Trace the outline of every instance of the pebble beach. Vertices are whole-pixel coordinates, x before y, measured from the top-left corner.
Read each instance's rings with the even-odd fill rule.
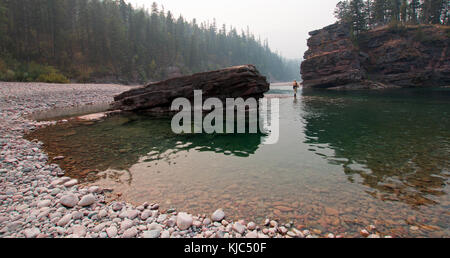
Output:
[[[111,102],[114,96],[129,89],[129,86],[100,84],[55,84],[33,83],[12,83],[0,82],[0,238],[242,238],[315,238],[319,237],[342,238],[346,235],[336,235],[332,232],[314,233],[314,229],[298,228],[294,223],[277,221],[277,218],[267,218],[260,226],[251,221],[238,220],[232,221],[227,219],[226,210],[222,210],[219,203],[216,211],[212,214],[191,214],[174,209],[160,210],[159,204],[149,202],[136,206],[120,201],[107,202],[104,193],[111,190],[92,185],[82,185],[75,179],[67,177],[62,169],[51,161],[42,149],[43,143],[36,140],[30,141],[23,138],[26,133],[36,129],[65,121],[39,122],[26,118],[32,113],[56,108],[71,107]],[[380,235],[375,226],[369,225],[365,228],[361,228],[361,236],[369,238],[391,237]]]

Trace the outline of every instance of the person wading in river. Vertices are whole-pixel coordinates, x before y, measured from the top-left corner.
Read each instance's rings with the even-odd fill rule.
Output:
[[[297,94],[299,86],[296,80],[295,80],[293,84],[294,94],[295,99],[297,96]]]

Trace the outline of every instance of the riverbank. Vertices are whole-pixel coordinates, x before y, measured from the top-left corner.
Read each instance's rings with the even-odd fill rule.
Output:
[[[226,211],[219,210],[212,214],[199,214],[193,215],[170,209],[162,212],[157,203],[145,203],[139,206],[135,206],[122,202],[105,203],[105,193],[111,190],[94,186],[79,185],[77,181],[64,176],[64,172],[56,165],[48,161],[48,157],[42,150],[42,143],[35,141],[27,141],[22,137],[26,132],[57,122],[37,122],[24,118],[34,112],[63,107],[111,102],[113,96],[130,88],[122,85],[65,84],[17,83],[0,83],[0,204],[0,237],[58,238],[71,237],[104,238],[131,238],[135,237],[156,238],[176,238],[180,237],[193,238],[206,238],[210,237],[223,238],[235,237],[262,238],[346,237],[345,233],[337,236],[329,232],[319,232],[313,229],[298,228],[292,223],[282,223],[273,218],[267,218],[261,226],[249,221],[226,221]],[[361,230],[361,236],[370,238],[386,237],[379,234],[373,225]]]

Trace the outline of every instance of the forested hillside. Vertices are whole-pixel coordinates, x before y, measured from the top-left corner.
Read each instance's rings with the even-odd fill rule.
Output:
[[[338,2],[335,14],[339,22],[351,25],[352,31],[355,35],[373,28],[385,25],[393,25],[397,26],[408,25],[433,24],[450,25],[450,0],[346,0]]]
[[[248,31],[239,31],[225,25],[218,25],[214,22],[210,23],[199,23],[195,20],[187,21],[182,17],[174,17],[170,11],[163,10],[154,3],[151,9],[134,8],[123,0],[0,0],[0,80],[64,82],[68,79],[80,82],[143,82],[163,79],[174,75],[187,74],[243,64],[253,64],[272,81],[292,80],[298,77],[298,63],[284,59],[278,54],[271,51],[266,40],[262,42]]]

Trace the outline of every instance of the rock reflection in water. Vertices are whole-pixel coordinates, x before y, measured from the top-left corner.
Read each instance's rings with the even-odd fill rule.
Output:
[[[29,134],[26,138],[31,139],[36,138],[44,142],[45,149],[51,158],[64,155],[66,159],[55,161],[65,169],[68,176],[75,177],[83,181],[91,181],[96,180],[96,174],[107,169],[122,170],[127,170],[141,159],[151,153],[158,153],[153,159],[145,157],[144,161],[152,161],[161,157],[160,155],[170,150],[171,155],[192,149],[201,152],[209,151],[222,154],[243,157],[247,157],[255,152],[261,143],[262,134],[214,134],[208,135],[191,134],[179,135],[172,133],[170,118],[128,114],[111,117],[100,123],[74,121],[45,128]],[[166,161],[171,157],[165,156]]]
[[[335,151],[333,156],[324,156],[330,163],[342,166],[350,181],[354,181],[354,174],[358,174],[363,180],[362,184],[369,186],[373,189],[369,194],[382,200],[399,201],[415,206],[437,204],[433,197],[445,195],[444,188],[449,177],[450,161],[450,120],[448,114],[449,110],[446,106],[450,96],[450,91],[393,91],[389,93],[377,92],[359,96],[354,93],[350,96],[342,92],[322,93],[306,92],[303,98],[304,111],[303,116],[306,122],[306,143],[313,147],[317,145],[326,144]],[[413,97],[418,94],[426,95],[426,99],[418,99]],[[387,93],[395,101],[384,101]]]

